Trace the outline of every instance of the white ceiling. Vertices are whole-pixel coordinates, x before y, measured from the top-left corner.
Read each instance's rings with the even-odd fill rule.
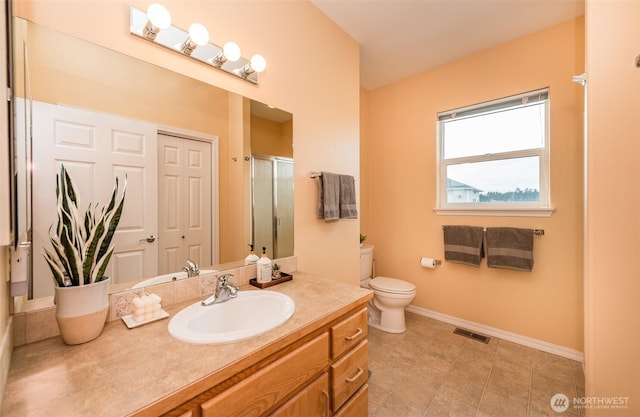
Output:
[[[465,56],[523,36],[584,14],[584,0],[311,0],[319,9],[360,43],[360,67],[361,85],[365,88],[371,90],[438,66]]]

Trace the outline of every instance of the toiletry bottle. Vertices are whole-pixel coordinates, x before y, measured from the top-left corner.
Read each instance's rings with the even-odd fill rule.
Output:
[[[271,260],[267,256],[266,251],[266,247],[262,247],[262,253],[260,258],[257,262],[257,283],[269,283],[272,279],[272,267]]]
[[[254,246],[253,244],[249,244],[250,250],[249,254],[245,259],[245,265],[247,265],[256,264],[259,258],[255,253],[254,250]]]

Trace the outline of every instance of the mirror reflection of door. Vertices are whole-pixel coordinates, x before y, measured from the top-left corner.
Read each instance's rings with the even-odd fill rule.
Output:
[[[126,118],[85,110],[39,102],[33,102],[33,189],[38,191],[33,193],[33,242],[35,248],[50,247],[48,231],[56,219],[55,177],[63,163],[78,188],[80,213],[84,213],[88,204],[99,203],[101,208],[108,201],[114,186],[114,178],[118,176],[122,185],[126,175],[127,187],[123,214],[112,242],[116,248],[105,274],[112,278],[112,284],[139,279],[157,274],[157,246],[147,241],[148,237],[157,234],[156,212],[147,208],[155,206],[157,198],[157,176],[156,127],[151,124]],[[43,258],[38,254],[33,259],[34,298],[52,295],[51,275]]]
[[[252,155],[252,168],[253,240],[256,252],[260,253],[263,247],[267,247],[267,253],[270,258],[279,258],[293,255],[293,160],[288,158],[260,155]]]
[[[180,271],[185,265],[185,260],[189,259],[201,266],[212,265],[212,249],[211,216],[212,202],[211,143],[204,142],[162,134],[158,134],[158,203],[159,237],[158,241],[159,263],[159,275]]]

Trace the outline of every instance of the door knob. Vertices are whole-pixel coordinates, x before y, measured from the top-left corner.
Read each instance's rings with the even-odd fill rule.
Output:
[[[149,243],[153,243],[156,239],[157,238],[153,235],[149,235],[147,238],[141,239],[140,238],[140,242],[144,242],[145,241]]]

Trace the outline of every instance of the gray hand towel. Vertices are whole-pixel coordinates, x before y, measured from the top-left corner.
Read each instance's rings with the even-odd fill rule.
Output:
[[[483,248],[483,227],[452,225],[454,226],[443,226],[444,234],[445,260],[453,262],[466,264],[475,266],[479,266],[484,253]]]
[[[533,229],[525,229],[502,227],[487,228],[486,234],[487,246],[487,262],[489,267],[513,269],[531,272],[533,266],[533,239],[534,233]]]
[[[322,172],[322,174],[319,178],[319,194],[317,212],[317,217],[325,219],[327,221],[339,219],[340,185],[340,180],[337,174],[326,172]]]
[[[355,178],[350,175],[339,175],[340,187],[340,200],[339,202],[340,218],[357,219],[358,215],[356,201]]]

